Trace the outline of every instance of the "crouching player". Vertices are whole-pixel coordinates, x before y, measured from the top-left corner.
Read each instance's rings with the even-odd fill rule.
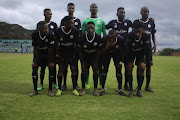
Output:
[[[64,26],[60,27],[57,29],[56,29],[55,33],[54,33],[56,37],[57,47],[56,46],[57,50],[58,58],[59,69],[57,79],[58,77],[58,86],[59,88],[56,94],[56,96],[60,96],[62,93],[62,79],[63,73],[67,65],[68,66],[70,63],[71,74],[72,72],[71,76],[73,84],[73,94],[77,96],[79,96],[79,94],[76,89],[77,81],[77,70],[76,66],[77,62],[77,56],[76,43],[78,39],[79,35],[79,31],[78,29],[74,27],[74,22],[73,18],[69,16],[66,16],[62,19],[64,19]]]
[[[151,37],[147,34],[143,32],[143,24],[141,22],[137,21],[133,23],[132,28],[133,26],[133,30],[132,32],[128,34],[127,47],[127,57],[128,67],[127,65],[128,71],[128,79],[130,88],[130,92],[128,96],[129,97],[133,97],[133,92],[132,83],[133,79],[132,75],[133,67],[134,60],[136,59],[135,65],[136,64],[137,66],[137,79],[138,85],[137,96],[142,97],[143,97],[142,93],[141,92],[141,88],[143,84],[144,76],[144,71],[146,67],[145,60],[145,56],[146,50],[149,44],[150,38]]]
[[[49,31],[48,25],[43,21],[40,21],[38,25],[38,30],[32,33],[32,45],[34,46],[33,53],[34,56],[32,66],[32,71],[33,69],[32,76],[34,88],[34,91],[30,94],[28,95],[33,96],[38,94],[37,88],[38,74],[38,72],[37,74],[39,66],[48,66],[49,68],[49,88],[48,92],[49,96],[54,96],[54,93],[52,91],[52,84],[54,76],[54,64],[53,55],[52,57],[54,50],[53,48],[55,43],[55,39],[52,33],[50,32]]]
[[[103,40],[103,47],[102,51],[103,57],[103,64],[102,81],[102,89],[100,93],[100,95],[104,95],[105,94],[105,90],[104,88],[109,66],[111,58],[113,58],[114,63],[116,70],[116,76],[118,83],[118,93],[123,96],[126,96],[122,89],[122,73],[121,73],[123,57],[125,50],[124,51],[125,39],[123,37],[117,34],[116,30],[112,29],[114,30],[109,31],[108,35],[103,37],[102,42]]]
[[[82,87],[82,91],[80,93],[81,96],[85,94],[86,93],[85,86],[87,72],[89,71],[90,66],[92,66],[93,72],[94,88],[94,92],[92,93],[96,96],[99,96],[99,94],[97,90],[98,78],[99,59],[99,58],[101,50],[100,49],[102,46],[101,36],[96,33],[95,32],[95,24],[92,22],[88,22],[86,26],[86,29],[87,33],[82,34],[80,38],[78,46],[80,47],[80,58],[82,70],[81,77]]]

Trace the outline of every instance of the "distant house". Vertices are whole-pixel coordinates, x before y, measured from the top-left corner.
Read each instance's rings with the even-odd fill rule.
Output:
[[[180,52],[172,52],[171,56],[180,56]]]

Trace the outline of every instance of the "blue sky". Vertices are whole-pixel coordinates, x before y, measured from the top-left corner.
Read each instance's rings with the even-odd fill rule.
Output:
[[[75,16],[79,18],[83,22],[86,18],[90,16],[89,6],[93,3],[97,4],[99,8],[98,17],[102,18],[106,23],[113,19],[117,19],[116,13],[117,7],[124,7],[126,12],[126,19],[133,21],[141,17],[140,12],[141,7],[146,6],[150,9],[150,17],[154,18],[156,26],[157,31],[156,35],[157,43],[157,49],[168,47],[173,48],[180,48],[180,14],[178,9],[180,4],[180,0],[45,0],[41,1],[33,0],[1,0],[0,9],[1,12],[0,21],[9,23],[14,24],[18,24],[22,25],[25,29],[35,29],[36,25],[38,21],[44,20],[43,12],[44,8],[51,8],[53,15],[51,20],[55,22],[59,25],[61,20],[67,13],[67,5],[70,1],[75,4]]]

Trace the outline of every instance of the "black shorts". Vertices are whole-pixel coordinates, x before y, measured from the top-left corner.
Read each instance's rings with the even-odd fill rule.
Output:
[[[96,54],[96,52],[92,53],[83,53],[83,57],[84,59],[83,63],[87,66],[88,69],[89,67],[94,65],[96,61],[95,62],[96,58],[95,60],[96,56],[97,52]]]
[[[58,65],[60,66],[64,66],[73,65],[77,66],[78,62],[77,63],[77,58],[72,58],[72,56],[62,56],[63,59],[62,60],[58,60]]]
[[[146,58],[145,63],[146,61],[146,66],[149,67],[153,65],[152,54],[152,46],[150,45],[146,50]]]
[[[49,60],[49,58],[47,54],[41,54],[37,56],[37,62],[38,66],[48,66]]]

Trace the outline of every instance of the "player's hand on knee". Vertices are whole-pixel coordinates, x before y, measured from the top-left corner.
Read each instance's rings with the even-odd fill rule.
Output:
[[[37,63],[35,62],[33,62],[32,65],[32,67],[37,67]]]
[[[133,63],[128,63],[127,69],[130,71],[132,71],[133,67],[134,67]]]
[[[55,64],[52,62],[51,61],[48,65],[49,68],[50,66],[50,68],[54,67]]]
[[[146,66],[146,64],[142,62],[140,64],[139,62],[139,67],[143,70],[145,70]]]

